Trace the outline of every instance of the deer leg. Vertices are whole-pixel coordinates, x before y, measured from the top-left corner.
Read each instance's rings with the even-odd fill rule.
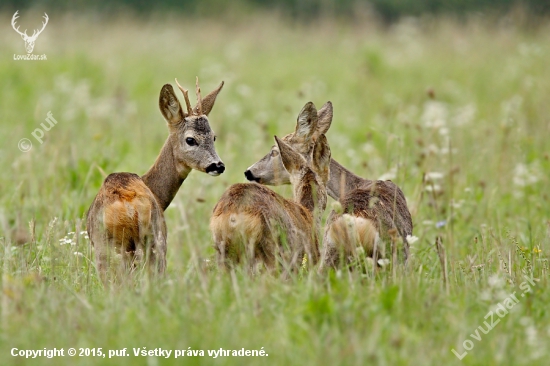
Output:
[[[410,247],[406,239],[406,237],[403,237],[403,248],[404,262],[405,266],[406,266],[410,257]]]
[[[107,276],[107,271],[109,267],[109,254],[105,244],[101,243],[95,247],[96,267],[99,277],[101,281],[106,288],[109,282],[108,274]]]
[[[166,251],[167,247],[166,238],[162,232],[158,232],[156,236],[153,244],[151,247],[152,254],[151,255],[151,259],[152,259],[151,263],[155,265],[157,273],[162,275],[165,271],[166,267]]]
[[[164,236],[160,233],[159,233],[153,237],[154,236],[147,236],[143,238],[144,247],[145,255],[145,260],[150,275],[157,274],[163,274],[165,270],[166,266],[166,242]]]
[[[219,268],[223,270],[227,270],[228,266],[226,254],[226,249],[227,245],[228,245],[226,241],[221,240],[217,241],[215,237],[215,247],[217,254],[217,263]]]

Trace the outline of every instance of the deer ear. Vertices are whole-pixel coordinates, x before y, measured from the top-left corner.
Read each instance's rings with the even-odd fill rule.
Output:
[[[314,146],[312,154],[312,166],[315,171],[320,175],[323,180],[323,182],[327,182],[329,177],[329,169],[331,158],[331,151],[329,146],[328,141],[325,135],[321,134],[317,139]]]
[[[171,85],[166,83],[161,90],[159,100],[159,107],[161,112],[163,116],[169,124],[173,125],[178,123],[184,119],[184,113]]]
[[[313,134],[317,128],[317,111],[314,104],[312,102],[308,102],[302,109],[299,114],[297,119],[297,123],[295,132],[295,136],[298,136],[308,140],[313,136]]]
[[[324,104],[322,108],[318,110],[317,115],[318,116],[317,127],[315,134],[317,136],[324,134],[328,131],[331,125],[333,116],[333,108],[332,104],[329,100],[328,102]]]
[[[275,140],[279,148],[281,159],[286,170],[290,173],[299,170],[302,165],[306,164],[305,160],[300,154],[295,151],[287,144],[281,140],[275,135]]]
[[[222,81],[218,87],[213,91],[203,98],[201,103],[202,107],[202,111],[204,115],[208,116],[212,109],[216,100],[218,94],[224,86],[224,82]],[[198,103],[193,110],[196,115],[199,112],[199,108]]]

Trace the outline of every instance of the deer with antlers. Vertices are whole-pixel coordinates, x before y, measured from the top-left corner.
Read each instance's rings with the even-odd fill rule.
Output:
[[[49,19],[47,13],[42,17],[46,20],[41,24],[43,24],[42,29],[38,30],[36,28],[33,32],[32,36],[28,36],[26,32],[27,30],[23,32],[19,31],[19,25],[16,29],[16,19],[19,18],[17,10],[11,19],[11,24],[14,30],[19,34],[20,34],[25,43],[25,47],[28,53],[32,53],[34,48],[35,42],[37,38],[42,32],[45,28],[47,24]]]
[[[168,207],[191,170],[195,169],[216,177],[224,172],[225,167],[214,148],[215,135],[209,124],[208,116],[224,83],[202,99],[197,77],[197,105],[192,109],[188,96],[188,91],[184,89],[176,82],[183,94],[187,108],[187,113],[183,110],[170,84],[164,85],[160,93],[159,106],[162,115],[168,123],[169,135],[158,157],[152,167],[141,177],[132,173],[113,173],[107,177],[90,207],[87,214],[87,230],[92,245],[95,249],[96,265],[102,281],[106,285],[110,278],[108,272],[115,248],[123,257],[123,264],[113,269],[116,276],[134,269],[142,254],[145,254],[145,261],[156,267],[156,272],[163,273],[166,266],[166,226],[163,212]]]

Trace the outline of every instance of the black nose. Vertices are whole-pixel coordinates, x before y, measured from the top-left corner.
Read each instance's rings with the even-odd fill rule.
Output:
[[[259,178],[254,177],[253,173],[249,170],[246,170],[244,173],[247,180],[250,181],[254,181],[259,182]]]
[[[211,164],[205,169],[206,173],[215,172],[222,174],[225,170],[225,166],[223,162],[219,162],[217,163],[213,163]]]

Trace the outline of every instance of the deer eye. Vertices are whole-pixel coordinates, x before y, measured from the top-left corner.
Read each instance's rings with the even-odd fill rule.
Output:
[[[196,140],[193,138],[189,137],[185,139],[186,143],[190,146],[196,146],[197,144]]]
[[[277,157],[279,154],[280,153],[276,150],[272,150],[271,153],[271,157]]]

